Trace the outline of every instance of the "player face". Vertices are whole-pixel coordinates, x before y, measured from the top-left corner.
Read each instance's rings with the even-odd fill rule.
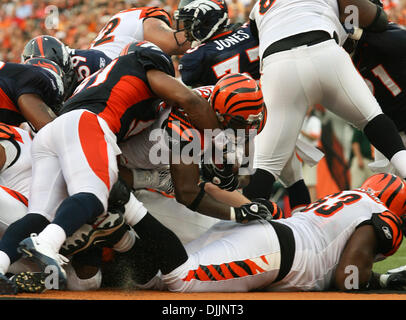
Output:
[[[191,29],[192,21],[190,20],[175,20],[177,21],[177,25],[176,26],[177,32],[181,33],[185,38],[186,39],[191,42],[195,40],[192,35],[190,31]]]

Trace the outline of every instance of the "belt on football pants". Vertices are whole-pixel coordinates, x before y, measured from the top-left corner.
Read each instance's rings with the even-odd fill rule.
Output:
[[[297,34],[280,40],[273,43],[269,46],[267,48],[264,52],[262,59],[272,54],[288,50],[305,45],[310,46],[329,40],[334,39],[338,44],[338,37],[335,32],[333,39],[330,34],[326,31],[316,30],[318,31],[313,31]]]
[[[293,262],[295,254],[295,241],[294,237],[293,232],[290,227],[276,221],[269,221],[275,231],[279,241],[280,249],[281,261],[278,274],[273,283],[280,281],[288,274],[291,269]]]

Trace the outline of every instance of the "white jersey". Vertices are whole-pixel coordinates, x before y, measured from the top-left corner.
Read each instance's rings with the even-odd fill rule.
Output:
[[[339,10],[337,0],[273,0],[269,1],[258,1],[251,10],[250,19],[255,21],[258,29],[260,58],[268,46],[277,41],[296,34],[318,30],[322,30],[326,31],[333,37],[335,32],[338,36],[340,45],[343,43],[347,36],[345,31],[339,20]],[[263,5],[268,3],[268,7]]]
[[[155,7],[141,7],[121,11],[110,18],[110,19],[97,36],[91,43],[90,49],[95,49],[104,52],[110,59],[114,59],[118,57],[123,49],[129,44],[135,41],[143,41],[144,39],[143,21],[147,18],[152,17],[165,20],[169,24],[170,17],[163,9]]]
[[[377,233],[378,248],[382,248],[380,254],[386,256],[393,254],[399,248],[403,236],[400,219],[388,210],[377,198],[361,190],[352,190],[331,195],[311,204],[307,208],[290,218],[268,222],[261,220],[252,221],[246,224],[223,221],[216,224],[203,235],[191,243],[196,251],[190,254],[188,259],[185,263],[161,278],[168,290],[187,292],[241,292],[254,290],[277,291],[318,291],[330,289],[335,271],[347,242],[358,226],[365,224],[371,224]],[[158,285],[156,277],[150,284]]]
[[[29,196],[29,191],[32,173],[31,170],[31,151],[32,139],[31,134],[27,131],[17,127],[1,124],[0,125],[1,136],[4,129],[10,130],[14,136],[5,139],[12,141],[17,145],[19,150],[15,159],[8,168],[4,168],[0,173],[0,185],[1,185],[18,192],[27,197]]]

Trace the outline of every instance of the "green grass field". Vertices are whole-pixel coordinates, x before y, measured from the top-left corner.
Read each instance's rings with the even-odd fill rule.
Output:
[[[382,273],[386,272],[387,270],[395,268],[401,266],[406,265],[406,241],[403,241],[400,248],[398,250],[395,254],[389,257],[382,261],[375,263],[373,269],[375,272]]]

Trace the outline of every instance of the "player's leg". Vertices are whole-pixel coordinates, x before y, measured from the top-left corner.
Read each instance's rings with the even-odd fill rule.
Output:
[[[57,208],[53,222],[37,235],[26,239],[21,243],[21,250],[38,258],[42,264],[54,264],[60,273],[61,281],[65,282],[66,275],[61,268],[61,262],[58,253],[65,240],[84,224],[96,218],[106,211],[109,192],[117,177],[117,169],[116,156],[118,152],[114,141],[115,137],[107,127],[102,128],[98,118],[95,114],[85,111],[74,111],[59,117],[52,125],[53,144],[52,149],[57,156],[63,176],[66,182],[69,195]],[[39,194],[33,188],[32,198],[34,199]],[[35,149],[32,153],[35,157]]]
[[[301,82],[302,73],[308,73],[308,71],[303,69],[300,65],[294,62],[296,57],[290,52],[282,52],[270,56],[264,59],[261,81],[265,105],[266,105],[269,116],[265,126],[261,133],[256,137],[256,152],[254,166],[257,170],[251,178],[251,182],[244,190],[244,195],[250,198],[268,198],[272,189],[273,182],[278,179],[282,170],[293,153],[295,146],[308,106],[308,100]],[[311,74],[308,82],[312,81]]]
[[[263,287],[265,284],[272,283],[279,274],[281,255],[278,237],[274,229],[268,222],[252,221],[245,225],[228,222],[221,222],[213,226],[206,235],[195,241],[200,241],[206,244],[202,249],[190,255],[186,262],[167,274],[163,273],[163,279],[170,291],[185,292],[245,292]]]
[[[355,68],[349,56],[341,47],[336,46],[324,47],[325,52],[324,58],[315,54],[314,60],[323,76],[324,91],[322,104],[331,111],[345,120],[351,123],[356,127],[364,131],[372,145],[388,158],[399,172],[402,177],[406,178],[406,149],[394,123],[390,118],[383,114],[379,105],[375,98],[370,91],[365,82]],[[334,60],[334,64],[330,63]]]

